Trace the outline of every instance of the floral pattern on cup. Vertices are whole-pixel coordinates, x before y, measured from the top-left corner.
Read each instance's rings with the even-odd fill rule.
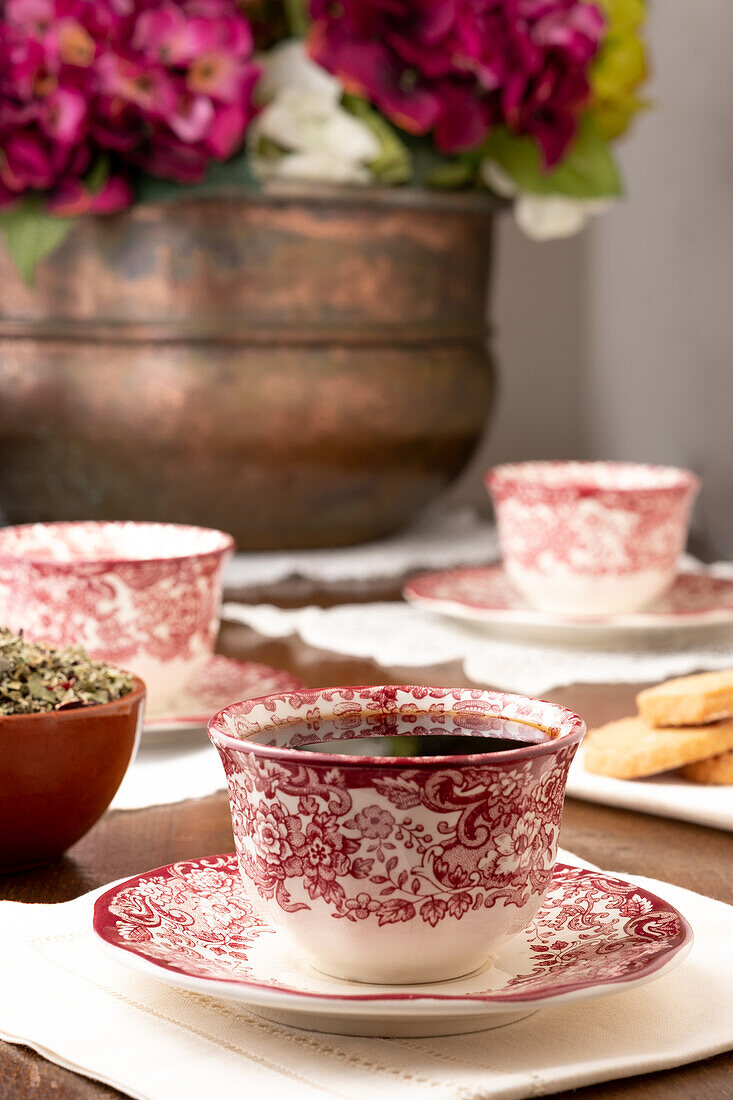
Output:
[[[173,524],[85,522],[29,525],[0,529],[0,619],[14,630],[59,647],[82,644],[93,657],[133,670],[147,682],[150,709],[163,705],[212,654],[218,628],[224,566],[233,546],[232,538],[222,532]]]
[[[263,898],[273,898],[282,909],[293,913],[321,899],[334,917],[354,921],[374,917],[380,925],[419,919],[433,926],[445,918],[461,919],[467,911],[492,907],[501,901],[519,907],[545,891],[554,863],[566,775],[573,752],[567,748],[538,766],[530,763],[505,769],[489,764],[458,770],[447,768],[428,774],[409,767],[388,778],[350,769],[347,783],[360,785],[359,798],[345,789],[347,776],[338,768],[300,767],[292,771],[277,764],[223,752],[233,804],[235,835],[240,838],[240,868]],[[423,809],[436,824],[433,832],[419,819]]]
[[[534,916],[552,875],[568,770],[584,728],[579,718],[551,704],[480,690],[389,687],[300,692],[232,706],[211,720],[209,733],[221,756],[227,777],[234,834],[243,879],[269,916],[297,929],[300,914],[353,924],[365,922],[377,928],[407,924],[425,928],[462,921],[476,929],[485,926],[489,939],[516,933]],[[528,721],[554,731],[556,739],[489,757],[478,754],[456,758],[409,760],[296,753],[297,744],[320,740],[319,721],[339,714],[337,736],[388,734],[390,717],[411,722],[415,736],[444,733],[449,718],[461,717],[467,728],[500,717]],[[308,734],[288,732],[294,717],[301,717],[311,728]]]
[[[496,467],[487,474],[486,482],[495,506],[502,557],[510,578],[531,603],[548,610],[605,614],[636,610],[658,597],[673,580],[676,563],[685,545],[691,508],[699,482],[693,473],[675,468],[611,462],[527,462]]]

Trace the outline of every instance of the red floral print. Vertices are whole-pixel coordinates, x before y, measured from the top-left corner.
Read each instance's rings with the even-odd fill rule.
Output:
[[[310,754],[289,753],[269,757],[262,740],[283,747],[301,743],[291,712],[300,712],[311,726],[353,698],[354,688],[276,696],[261,702],[236,704],[213,719],[209,731],[224,761],[241,873],[263,899],[273,899],[288,913],[325,903],[333,919],[374,920],[380,924],[417,920],[433,927],[446,920],[461,920],[469,912],[501,905],[519,908],[539,903],[552,874],[568,769],[577,745],[577,736],[544,747],[538,754],[488,763],[412,767],[382,760],[338,766]],[[471,728],[487,717],[486,693],[388,687],[362,690],[363,722],[355,729],[352,708],[335,736],[371,735],[395,713],[415,720],[414,733],[444,732],[447,715]],[[538,721],[551,705],[497,694],[515,720]],[[259,735],[261,741],[231,741],[226,730]],[[568,720],[567,733],[577,729]]]

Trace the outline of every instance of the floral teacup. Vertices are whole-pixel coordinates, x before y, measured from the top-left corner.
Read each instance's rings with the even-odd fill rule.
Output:
[[[0,530],[0,623],[57,647],[82,644],[91,656],[133,671],[146,682],[149,714],[167,709],[190,680],[212,656],[218,630],[224,566],[233,549],[233,539],[222,531],[164,523],[83,521],[21,525]]]
[[[692,505],[700,484],[695,474],[683,469],[626,462],[528,462],[498,466],[488,472],[486,482],[494,503],[503,562],[511,581],[534,607],[554,613],[591,617],[635,612],[651,603],[672,585],[679,556],[685,547]]]
[[[212,718],[208,732],[222,759],[227,777],[234,835],[244,886],[256,909],[291,941],[316,969],[343,979],[382,984],[434,982],[466,974],[485,964],[497,947],[529,924],[542,902],[553,870],[568,770],[586,726],[578,716],[559,706],[523,697],[479,690],[389,686],[309,690],[234,704]],[[441,734],[456,723],[469,731],[501,730],[508,721],[534,727],[537,743],[490,754],[394,758],[301,751],[303,745],[321,740],[320,725],[327,722],[330,740],[388,735],[407,721],[414,736]]]

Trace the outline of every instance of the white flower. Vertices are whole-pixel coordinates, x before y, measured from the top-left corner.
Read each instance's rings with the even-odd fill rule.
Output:
[[[487,160],[482,164],[482,176],[489,187],[501,197],[514,199],[514,213],[517,224],[528,237],[540,241],[570,237],[582,230],[591,216],[604,213],[611,207],[612,201],[601,199],[576,199],[560,194],[537,195],[520,193],[519,188],[507,173],[494,162]]]
[[[309,57],[300,38],[283,42],[256,58],[257,63],[262,71],[256,87],[256,96],[261,103],[270,103],[283,90],[290,89],[305,93],[315,93],[337,105],[342,93],[341,86],[337,80]]]
[[[518,192],[518,186],[510,176],[494,161],[487,159],[482,162],[481,169],[481,174],[484,181],[500,198],[514,198]]]
[[[513,822],[510,832],[497,835],[493,838],[494,844],[493,869],[500,876],[515,875],[528,865],[536,861],[541,839],[541,824],[536,816],[531,812]],[[483,869],[479,861],[479,869]]]
[[[582,200],[560,195],[539,196],[535,195],[524,195],[517,199],[515,205],[515,218],[518,225],[528,237],[540,241],[573,236],[582,230],[591,216],[605,213],[613,204],[608,200]]]
[[[300,40],[282,43],[258,59],[263,72],[258,88],[258,96],[265,105],[249,129],[250,158],[254,173],[260,177],[274,176],[336,182],[370,182],[373,178],[366,165],[379,155],[380,147],[376,137],[366,125],[343,109],[340,103],[343,89],[338,81],[309,58]],[[280,155],[261,155],[262,143],[272,143],[284,152]]]

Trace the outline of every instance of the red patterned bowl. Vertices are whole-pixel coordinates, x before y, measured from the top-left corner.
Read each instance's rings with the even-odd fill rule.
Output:
[[[494,467],[485,477],[495,507],[502,558],[511,581],[533,606],[543,611],[582,616],[614,615],[638,611],[657,599],[673,582],[678,557],[685,547],[692,504],[700,484],[694,473],[678,468],[619,462],[528,462]]]
[[[131,693],[109,703],[35,714],[0,717],[0,874],[40,864],[63,853],[89,830],[107,809],[120,785],[132,757],[142,725],[145,685],[136,678]]]
[[[147,682],[148,710],[153,714],[169,707],[185,684],[202,669],[213,652],[218,627],[224,566],[234,546],[231,536],[219,531],[182,525],[127,522],[72,522],[16,526],[0,529],[0,623],[58,647],[81,643],[93,657],[133,670]]]
[[[290,937],[316,969],[347,980],[385,984],[439,981],[470,972],[485,963],[495,948],[534,919],[552,876],[568,769],[586,727],[578,716],[559,706],[518,696],[478,690],[388,686],[308,690],[234,704],[210,719],[209,734],[222,759],[227,777],[235,841],[244,885],[255,907]],[[453,725],[486,733],[488,719],[508,719],[532,724],[547,732],[542,742],[499,753],[449,757],[392,758],[297,752],[296,745],[319,740],[320,719],[336,719],[334,738],[388,735],[399,721],[409,720],[413,734],[443,734],[449,715]],[[312,731],[302,734],[304,721]]]

